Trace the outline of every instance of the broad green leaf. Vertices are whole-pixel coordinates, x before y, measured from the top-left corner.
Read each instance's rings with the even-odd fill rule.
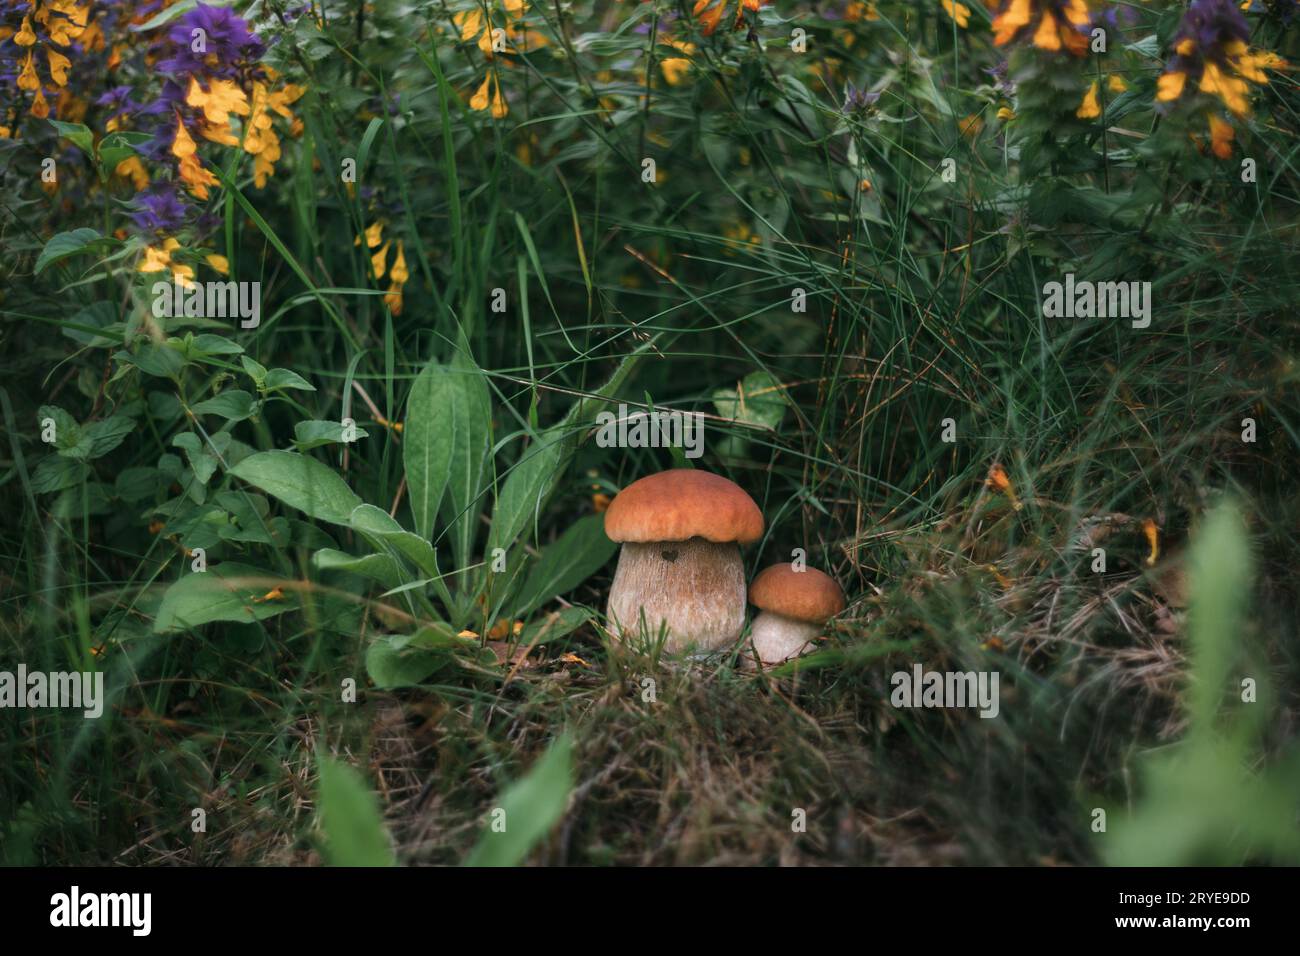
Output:
[[[414,635],[398,635],[381,638],[367,649],[366,660],[367,673],[378,688],[387,689],[417,685],[446,665],[452,663],[456,648],[465,643],[464,639],[459,639],[445,626],[423,628]]]
[[[321,829],[324,837],[324,856],[330,865],[346,867],[383,867],[396,865],[392,842],[383,822],[377,799],[355,768],[323,755],[319,761],[319,785],[318,810]]]
[[[263,387],[269,373],[267,369],[259,363],[247,355],[240,355],[241,364],[247,374],[252,378],[259,389]]]
[[[37,465],[32,476],[31,487],[34,494],[57,492],[76,485],[88,477],[90,470],[84,461],[57,455],[46,456]]]
[[[91,443],[91,447],[88,457],[92,459],[102,457],[118,447],[135,428],[135,422],[130,418],[123,415],[113,415],[106,419],[88,424],[84,430]]]
[[[257,412],[257,402],[250,393],[237,389],[229,389],[212,398],[194,405],[191,410],[198,415],[215,415],[230,421],[242,421],[251,417]]]
[[[227,337],[211,333],[200,333],[190,338],[190,353],[198,352],[208,355],[228,355],[241,354],[244,350],[242,346]]]
[[[34,266],[34,274],[38,275],[50,265],[65,258],[85,251],[95,244],[104,241],[96,230],[84,227],[56,234],[45,245]]]
[[[349,523],[352,528],[364,536],[376,547],[406,558],[417,568],[432,579],[440,576],[434,548],[427,540],[402,528],[400,524],[383,510],[368,504],[361,504],[351,514]]]
[[[282,597],[267,599],[267,595],[277,587],[278,579],[263,569],[232,562],[224,562],[203,572],[192,571],[187,560],[183,577],[170,586],[163,597],[154,625],[155,633],[195,627],[214,621],[250,622],[265,619],[296,608],[299,602],[287,590]]]
[[[414,517],[416,534],[431,539],[440,506],[453,523],[453,549],[459,566],[467,565],[492,441],[490,396],[483,373],[462,350],[448,367],[431,361],[415,380],[408,402],[403,431],[403,455],[410,503]]]
[[[60,456],[82,460],[88,459],[94,443],[83,427],[79,425],[70,413],[57,406],[46,405],[40,407],[37,412],[37,420],[43,441],[49,423],[53,422],[54,436],[53,446]]]
[[[345,426],[340,422],[317,420],[296,422],[294,444],[301,452],[329,444],[345,443]],[[368,437],[368,431],[355,425],[354,438],[359,439]]]
[[[543,549],[533,565],[518,596],[519,615],[525,615],[543,603],[576,587],[607,563],[619,546],[605,535],[603,515],[596,514],[580,518],[557,541]]]
[[[372,554],[359,556],[329,548],[316,551],[312,558],[312,565],[320,571],[341,571],[360,575],[376,581],[388,589],[396,587],[401,583],[403,576],[397,563],[389,554]]]
[[[275,368],[265,373],[264,387],[269,390],[284,389],[290,389],[310,391],[315,391],[315,387],[297,373],[283,368]]]
[[[62,138],[68,139],[90,158],[94,156],[94,142],[91,130],[85,124],[65,122],[56,120],[48,120]]]
[[[527,855],[563,815],[573,787],[572,742],[566,734],[556,740],[525,776],[505,791],[495,805],[503,811],[504,830],[496,831],[489,824],[464,863],[468,866],[516,866],[523,862]]]
[[[230,470],[230,474],[259,488],[309,516],[337,524],[347,525],[353,511],[363,503],[338,474],[327,466],[307,456],[282,450],[273,450],[258,453],[246,458]]]

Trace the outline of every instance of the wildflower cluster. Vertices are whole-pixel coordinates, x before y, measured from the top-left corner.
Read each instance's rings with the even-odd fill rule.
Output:
[[[1266,69],[1279,69],[1286,65],[1282,59],[1271,52],[1252,51],[1249,46],[1249,26],[1240,9],[1230,0],[1194,0],[1181,21],[1173,42],[1173,54],[1158,81],[1156,100],[1167,110],[1180,103],[1187,104],[1188,111],[1205,114],[1209,128],[1211,148],[1216,157],[1227,158],[1232,154],[1233,127],[1217,106],[1221,105],[1231,117],[1246,118],[1251,110],[1249,97],[1251,84],[1268,84]]]
[[[43,119],[51,115],[49,96],[59,96],[66,89],[72,62],[68,54],[74,52],[74,44],[103,46],[103,37],[99,30],[90,26],[91,1],[87,0],[80,5],[74,0],[5,0],[0,5],[0,91],[4,91],[3,103],[7,107],[0,116],[0,138],[11,137],[23,104],[30,116]],[[20,92],[14,96],[10,87]]]

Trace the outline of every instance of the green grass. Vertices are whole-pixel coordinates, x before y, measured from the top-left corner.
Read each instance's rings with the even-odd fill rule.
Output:
[[[933,5],[880,3],[881,21],[847,26],[804,15],[825,76],[787,49],[790,10],[763,13],[764,52],[740,34],[700,38],[691,81],[644,90],[647,36],[632,32],[676,4],[575,5],[557,34],[556,6],[533,6],[529,18],[553,43],[501,67],[512,113],[496,122],[466,105],[486,66],[476,46],[451,42],[443,4],[417,4],[418,19],[379,2],[358,29],[355,3],[328,3],[324,32],[302,19],[271,57],[309,91],[294,107],[304,126],[262,191],[247,163],[222,166],[217,239],[239,278],[263,282],[263,322],[254,334],[216,327],[265,368],[290,368],[316,389],[274,392],[252,421],[182,412],[222,390],[256,390],[237,355],[198,357],[169,379],[112,360],[150,300],[130,262],[73,256],[33,274],[44,241],[83,222],[24,178],[35,154],[0,140],[0,244],[4,245],[0,482],[0,669],[105,669],[112,703],[98,722],[60,711],[0,714],[0,858],[9,863],[298,863],[386,856],[373,835],[321,824],[322,791],[366,818],[346,772],[319,780],[322,757],[352,764],[373,791],[400,863],[504,859],[556,864],[1293,862],[1300,536],[1295,82],[1275,74],[1238,146],[1260,162],[1257,184],[1240,183],[1237,164],[1202,156],[1149,107],[1161,59],[1126,49],[1087,68],[1120,70],[1144,97],[1118,98],[1105,126],[1059,127],[1037,157],[1034,110],[1004,128],[984,68],[1000,58],[977,14],[961,32]],[[527,613],[524,640],[455,648],[447,635],[513,621],[509,605],[476,604],[504,491],[554,429],[571,441],[545,503],[504,544],[522,566],[629,481],[674,464],[665,450],[601,449],[585,437],[603,385],[619,373],[611,399],[708,413],[704,467],[736,479],[763,508],[769,531],[744,557],[750,574],[798,549],[841,582],[851,602],[814,655],[758,675],[735,653],[705,663],[656,658],[610,642],[600,624],[612,561]],[[492,411],[469,445],[491,449],[484,482],[435,516],[436,575],[400,557],[406,591],[313,567],[315,550],[384,551],[347,523],[318,522],[230,475],[223,452],[207,488],[250,537],[210,545],[207,557],[264,570],[258,594],[285,580],[289,613],[154,633],[165,588],[184,577],[197,524],[153,509],[182,497],[160,476],[142,499],[123,500],[116,477],[181,453],[172,436],[193,433],[197,456],[228,433],[232,456],[289,447],[297,422],[353,417],[369,437],[308,452],[364,500],[415,529],[408,461],[412,388],[428,362],[448,366]],[[1266,715],[1223,747],[1209,742],[1188,761],[1269,822],[1250,840],[1183,807],[1172,860],[1139,839],[1183,779],[1147,765],[1186,742],[1211,706]],[[1196,644],[1231,642],[1219,665],[1194,672],[1183,608],[1163,576],[1204,525],[1218,555],[1253,555],[1225,624]],[[118,412],[137,423],[129,439],[62,492],[33,491],[42,405],[60,405],[82,424]],[[912,665],[1002,673],[1001,717],[891,708],[889,676]],[[1153,283],[1153,324],[1042,318],[1042,285],[1066,274]],[[505,851],[487,842],[491,814],[521,778],[566,808]],[[381,218],[410,265],[401,314],[386,309],[361,234]],[[374,646],[417,632],[428,651],[391,654],[418,673],[406,687],[374,686]],[[742,416],[734,389],[745,380],[779,383],[783,405]],[[75,338],[94,303],[110,303],[112,347]],[[578,627],[524,649],[554,612],[589,607]],[[1296,59],[1296,37],[1261,19],[1254,42]],[[846,116],[843,82],[883,90],[874,110]],[[121,213],[85,176],[90,222]],[[1259,679],[1261,703],[1243,706],[1230,692],[1244,675]],[[1209,517],[1224,498],[1240,508],[1240,536]],[[1145,519],[1158,524],[1161,564],[1149,571]],[[560,738],[572,742],[563,774],[542,760]],[[1006,470],[1018,505],[987,481],[995,464]],[[1160,10],[1141,11],[1132,38],[1156,31]],[[344,157],[357,159],[356,191],[337,176]],[[1107,573],[1091,573],[1091,545],[1107,548]],[[641,157],[654,157],[660,180],[643,183]],[[194,808],[207,810],[207,833],[190,829]],[[1109,812],[1108,833],[1091,829],[1097,807]],[[1242,442],[1242,418],[1256,420],[1257,441]],[[957,182],[943,182],[942,159],[956,159]]]

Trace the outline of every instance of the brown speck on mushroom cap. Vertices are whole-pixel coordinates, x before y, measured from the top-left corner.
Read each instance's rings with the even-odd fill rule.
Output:
[[[643,623],[648,637],[655,638],[661,629],[668,632],[664,649],[673,654],[693,646],[702,650],[718,650],[736,641],[744,627],[746,581],[738,544],[755,541],[763,534],[763,516],[748,493],[724,477],[695,469],[675,469],[642,478],[620,491],[605,512],[605,534],[622,545],[607,608],[609,620],[622,638],[639,633]]]
[[[751,640],[760,661],[765,664],[777,664],[811,650],[826,621],[845,608],[843,591],[833,578],[814,568],[797,569],[787,562],[766,568],[751,583],[748,600],[762,611],[755,619],[751,631]]]

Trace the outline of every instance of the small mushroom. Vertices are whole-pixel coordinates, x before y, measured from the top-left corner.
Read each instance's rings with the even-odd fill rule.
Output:
[[[665,650],[673,654],[693,647],[705,651],[719,650],[736,641],[743,629],[745,613],[745,575],[739,545],[754,542],[763,534],[764,522],[759,508],[745,491],[724,477],[697,469],[675,469],[640,478],[617,494],[604,514],[606,536],[622,545],[606,611],[612,625],[623,639],[640,632],[643,618],[647,634],[654,637],[666,627]]]
[[[814,568],[797,569],[792,564],[783,563],[768,567],[758,574],[749,587],[749,601],[762,612],[752,621],[751,640],[760,661],[765,664],[778,664],[811,650],[813,641],[820,635],[826,621],[844,609],[845,599],[841,588],[833,578]]]

